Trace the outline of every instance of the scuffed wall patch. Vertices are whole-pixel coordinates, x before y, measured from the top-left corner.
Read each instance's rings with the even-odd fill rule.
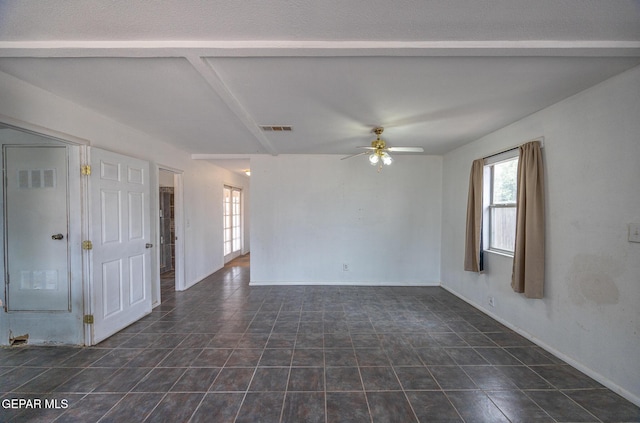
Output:
[[[577,305],[581,305],[587,302],[594,303],[599,305],[618,304],[620,293],[615,281],[621,274],[622,265],[612,257],[587,254],[579,254],[574,257],[569,270],[567,278],[569,286],[569,295],[573,303]]]

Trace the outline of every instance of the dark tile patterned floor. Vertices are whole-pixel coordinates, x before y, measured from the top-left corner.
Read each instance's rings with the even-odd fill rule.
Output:
[[[640,422],[640,409],[442,289],[433,287],[248,287],[249,269],[231,264],[184,293],[172,291],[170,278],[163,281],[163,303],[146,317],[93,348],[27,346],[0,350],[0,395],[5,406],[10,398],[49,400],[50,408],[20,409],[0,408],[0,421],[113,422],[323,422]]]

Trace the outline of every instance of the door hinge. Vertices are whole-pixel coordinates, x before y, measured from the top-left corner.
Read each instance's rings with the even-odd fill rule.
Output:
[[[82,165],[81,168],[81,175],[86,176],[92,175],[91,174],[91,165]]]
[[[90,240],[86,240],[82,242],[82,249],[85,250],[92,250],[93,246],[91,241]]]
[[[94,324],[94,316],[92,315],[84,315],[83,319],[83,323],[86,324]]]

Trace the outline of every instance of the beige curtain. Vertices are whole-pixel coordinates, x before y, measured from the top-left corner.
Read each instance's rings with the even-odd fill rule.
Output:
[[[545,267],[545,207],[543,163],[540,142],[534,141],[523,145],[519,148],[518,179],[517,219],[514,257],[512,279],[512,287],[515,292],[523,293],[527,298],[542,298],[543,294]]]
[[[482,255],[482,212],[483,190],[483,177],[484,159],[478,159],[473,162],[470,175],[467,211],[465,251],[464,267],[465,271],[479,272],[483,270]]]

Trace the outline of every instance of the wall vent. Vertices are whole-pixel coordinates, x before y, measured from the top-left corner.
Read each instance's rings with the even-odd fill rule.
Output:
[[[270,132],[291,132],[292,130],[292,126],[290,125],[260,125],[260,127],[263,131]]]

